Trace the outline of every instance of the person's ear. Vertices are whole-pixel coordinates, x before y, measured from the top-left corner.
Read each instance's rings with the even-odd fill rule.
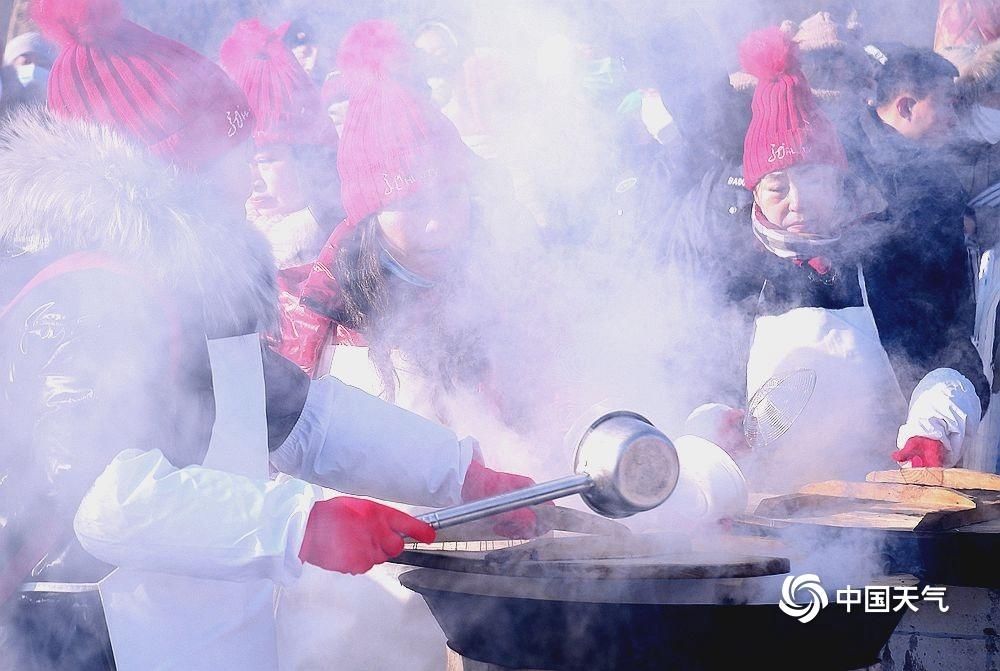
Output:
[[[900,96],[896,102],[896,110],[898,115],[902,118],[908,120],[912,120],[913,111],[916,101],[914,98],[907,96]]]

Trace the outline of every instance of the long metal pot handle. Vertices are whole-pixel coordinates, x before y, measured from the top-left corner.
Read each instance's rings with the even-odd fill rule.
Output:
[[[429,524],[435,529],[441,529],[487,517],[509,511],[558,499],[588,490],[593,486],[593,482],[588,474],[578,474],[534,485],[526,488],[505,493],[471,502],[448,507],[419,515],[417,518]]]

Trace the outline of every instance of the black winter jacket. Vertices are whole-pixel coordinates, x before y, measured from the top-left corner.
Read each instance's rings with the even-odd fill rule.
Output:
[[[931,370],[942,367],[956,369],[974,384],[984,411],[989,399],[988,387],[977,352],[971,341],[971,326],[956,306],[950,283],[935,284],[932,273],[937,272],[937,264],[920,263],[922,256],[904,258],[900,249],[890,255],[899,268],[886,259],[873,258],[872,250],[850,250],[846,245],[837,250],[829,250],[832,269],[821,275],[812,266],[777,257],[754,240],[746,243],[754,248],[741,264],[742,272],[734,275],[729,290],[731,300],[743,301],[752,296],[760,296],[754,304],[758,314],[780,314],[798,307],[837,309],[864,305],[857,270],[861,268],[867,294],[882,346],[886,350],[903,393],[908,399],[915,385]],[[870,222],[857,227],[876,227],[879,222]],[[852,232],[860,236],[870,231],[856,229]]]
[[[914,363],[919,371],[943,366],[955,368],[974,383],[984,407],[989,400],[987,384],[978,354],[971,341],[975,316],[974,290],[969,272],[963,221],[967,196],[944,149],[925,147],[908,140],[880,120],[873,109],[860,118],[860,141],[852,170],[879,187],[889,206],[884,214],[875,221],[861,258],[869,285],[869,297],[886,351],[893,357]]]
[[[72,516],[90,484],[116,454],[127,448],[160,449],[176,467],[200,463],[206,453],[214,419],[214,403],[204,324],[198,310],[177,310],[177,305],[194,305],[189,295],[185,301],[152,289],[127,271],[109,266],[70,271],[43,282],[17,300],[0,322],[0,361],[2,365],[0,425],[4,427],[4,459],[0,466],[0,513],[7,521],[0,529],[0,557],[11,559],[21,549],[48,538],[49,546],[30,573],[33,580],[97,581],[108,569],[81,550],[72,532]],[[304,400],[308,379],[294,365],[264,348],[269,440],[274,450],[291,430]],[[37,273],[65,255],[59,252],[9,253],[0,262],[0,306],[6,305]]]

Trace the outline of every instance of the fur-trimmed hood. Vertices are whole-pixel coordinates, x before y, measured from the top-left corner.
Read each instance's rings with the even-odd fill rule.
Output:
[[[967,101],[972,102],[982,95],[993,92],[1000,91],[1000,40],[995,40],[976,48],[965,46],[955,46],[942,50],[941,54],[948,59],[958,68],[960,75],[956,82],[960,96]]]
[[[26,250],[97,251],[109,254],[183,296],[194,289],[203,301],[207,331],[217,336],[243,332],[255,323],[258,329],[270,329],[275,322],[274,263],[266,240],[240,216],[241,208],[237,203],[232,216],[213,216],[196,202],[208,203],[210,190],[106,126],[82,121],[60,119],[43,110],[28,110],[11,117],[0,130],[0,247]]]

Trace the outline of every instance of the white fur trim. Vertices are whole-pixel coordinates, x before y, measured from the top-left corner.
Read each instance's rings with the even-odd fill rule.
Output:
[[[84,250],[104,252],[138,268],[167,287],[193,286],[204,298],[206,316],[215,332],[253,320],[262,329],[273,325],[276,302],[273,261],[266,240],[241,217],[241,204],[235,206],[231,219],[212,215],[203,195],[210,192],[196,177],[181,173],[106,126],[82,121],[60,119],[43,110],[25,110],[12,117],[0,131],[0,246],[34,250],[50,247],[68,252]]]

